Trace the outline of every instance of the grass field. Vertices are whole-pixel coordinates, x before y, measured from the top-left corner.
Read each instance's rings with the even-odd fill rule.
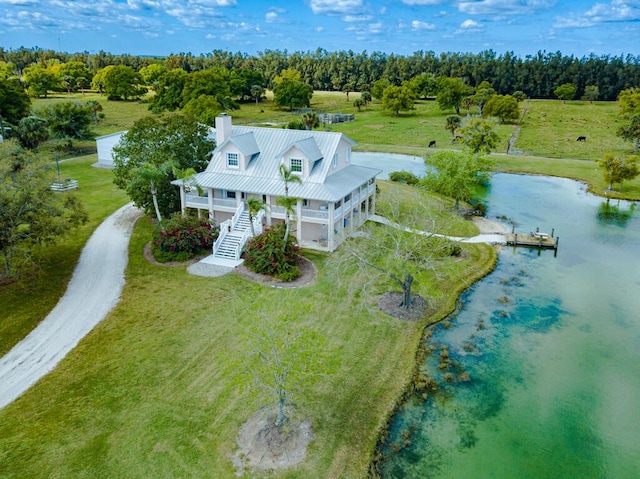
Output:
[[[255,329],[266,319],[278,334],[299,333],[308,340],[314,373],[305,380],[298,397],[302,414],[311,419],[315,436],[302,467],[272,475],[281,478],[365,478],[379,432],[414,372],[416,351],[425,325],[450,311],[462,289],[492,268],[497,256],[489,246],[468,246],[466,258],[445,279],[426,274],[417,279],[415,292],[436,300],[439,310],[431,317],[415,323],[398,321],[375,310],[364,297],[351,297],[337,285],[326,255],[306,252],[320,270],[316,284],[295,291],[259,286],[237,275],[207,279],[188,275],[184,268],[149,265],[140,254],[152,231],[146,218],[137,224],[131,243],[127,282],[120,304],[59,366],[18,400],[0,411],[0,478],[36,477],[233,477],[231,462],[239,426],[261,407],[260,395],[254,387]],[[570,103],[532,101],[515,147],[531,155],[495,155],[500,170],[572,177],[590,182],[596,192],[605,188],[594,161],[607,150],[627,154],[632,148],[615,137],[616,106],[612,103]],[[44,252],[42,274],[22,284],[0,288],[0,355],[22,338],[51,310],[63,292],[84,243],[101,220],[128,200],[112,183],[112,171],[91,168],[95,155],[62,163],[62,176],[80,180],[79,194],[90,214],[90,223]],[[398,118],[386,115],[376,103],[359,113],[351,104],[356,95],[316,92],[313,109],[356,114],[356,122],[331,126],[357,139],[360,149],[425,155],[427,141],[436,140],[439,148],[450,147],[450,133],[443,127],[446,114],[438,110],[436,102],[422,101]],[[96,130],[99,135],[123,130],[148,113],[144,103],[107,102],[102,98],[78,95],[79,100],[98,99],[104,106],[105,118]],[[231,112],[235,123],[283,123],[296,117],[267,101]],[[381,182],[382,193],[429,204],[440,212],[441,200],[419,191]],[[640,199],[640,179],[625,184],[624,195]],[[469,235],[471,226],[453,221],[454,234]],[[501,126],[499,132],[504,147],[515,127]],[[36,105],[69,99],[64,95],[37,101]],[[378,283],[378,291],[394,289],[392,283]],[[585,134],[588,142],[576,143],[574,136]]]
[[[447,278],[436,278],[432,272],[417,276],[416,292],[435,301],[439,310],[431,317],[419,322],[405,322],[383,315],[363,297],[349,298],[345,289],[337,288],[333,271],[326,263],[328,255],[308,253],[320,270],[315,284],[298,290],[277,289],[257,285],[237,275],[206,279],[186,274],[185,268],[149,265],[140,252],[151,236],[151,224],[146,218],[139,223],[132,238],[126,286],[120,304],[57,368],[22,397],[0,412],[0,477],[234,477],[231,461],[239,426],[262,406],[261,394],[252,386],[257,346],[252,334],[267,317],[272,329],[282,335],[300,333],[308,340],[309,356],[315,358],[298,395],[301,413],[311,420],[315,437],[302,467],[272,475],[285,478],[365,478],[379,432],[413,372],[416,351],[425,324],[450,312],[461,289],[493,267],[496,252],[486,245],[469,246],[466,260],[454,263]],[[441,200],[401,185],[382,185],[383,195],[402,196],[428,203],[441,213]],[[467,223],[457,223],[451,234],[468,234],[472,231]],[[299,364],[294,356],[294,370],[309,369],[309,364]],[[392,288],[390,283],[380,283],[379,292]]]

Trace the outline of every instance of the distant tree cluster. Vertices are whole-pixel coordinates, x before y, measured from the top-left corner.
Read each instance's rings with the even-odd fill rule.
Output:
[[[556,99],[555,91],[560,85],[571,84],[576,88],[572,98],[584,98],[588,100],[616,100],[622,90],[640,85],[640,56],[589,55],[581,58],[556,52],[541,51],[521,58],[512,52],[499,53],[489,50],[478,53],[447,53],[437,54],[431,51],[417,51],[409,56],[372,52],[357,53],[350,51],[329,52],[323,49],[304,52],[265,50],[252,55],[215,50],[208,54],[196,55],[188,53],[172,54],[166,57],[139,57],[128,55],[114,55],[101,51],[96,54],[82,53],[71,54],[39,49],[26,49],[6,50],[0,47],[0,60],[14,65],[19,76],[23,76],[24,70],[34,65],[82,64],[88,71],[78,71],[70,65],[61,71],[61,78],[56,87],[64,92],[71,83],[65,82],[64,77],[73,78],[77,87],[79,79],[85,78],[90,82],[92,76],[107,66],[127,66],[142,76],[142,84],[155,89],[161,75],[160,68],[168,72],[177,69],[190,73],[220,67],[230,72],[247,70],[261,75],[261,81],[247,81],[243,95],[252,98],[251,87],[257,85],[272,89],[274,79],[284,70],[295,70],[301,73],[301,81],[313,90],[332,91],[370,91],[375,98],[382,99],[374,93],[373,84],[383,78],[391,85],[399,86],[411,80],[419,98],[429,96],[434,90],[433,80],[439,77],[459,78],[467,85],[477,88],[483,81],[488,81],[496,93],[504,95],[519,91],[531,98]],[[247,79],[240,73],[240,84]],[[36,76],[42,72],[34,71],[31,75]],[[237,85],[232,85],[232,91],[237,91]]]

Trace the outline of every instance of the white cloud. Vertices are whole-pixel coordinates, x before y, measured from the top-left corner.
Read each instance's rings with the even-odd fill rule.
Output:
[[[460,26],[460,28],[465,29],[479,28],[482,25],[477,22],[473,20],[469,19],[466,19]]]
[[[351,23],[356,22],[363,22],[370,21],[374,18],[370,15],[347,15],[342,18],[345,22]]]
[[[435,30],[436,26],[433,24],[416,20],[411,21],[411,26],[413,30]]]
[[[381,33],[383,30],[383,26],[382,22],[377,22],[369,25],[368,28],[369,32],[377,34],[377,33]]]
[[[458,5],[459,11],[466,14],[475,15],[502,14],[529,14],[534,13],[539,10],[545,10],[554,6],[558,2],[555,0],[482,0],[478,1],[461,1]]]
[[[573,14],[555,18],[554,28],[585,28],[595,26],[599,24],[611,22],[627,22],[640,21],[640,1],[636,0],[627,1],[619,0],[614,0],[609,3],[598,3],[582,14]]]
[[[267,12],[265,15],[265,21],[268,23],[277,23],[282,20],[280,20],[278,13],[271,11],[272,12]]]
[[[613,0],[610,4],[600,3],[596,4],[589,10],[585,13],[585,17],[590,18],[597,22],[616,21],[631,21],[640,20],[640,1],[629,1]]]
[[[357,13],[362,9],[362,0],[310,0],[310,6],[314,14],[343,15]]]
[[[7,4],[5,5],[15,6],[19,6],[26,7],[36,5],[38,4],[38,0],[0,0],[0,5]]]
[[[421,6],[438,5],[443,3],[447,0],[402,0],[402,3],[406,5],[413,6]]]

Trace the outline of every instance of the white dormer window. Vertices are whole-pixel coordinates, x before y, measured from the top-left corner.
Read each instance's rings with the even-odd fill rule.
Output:
[[[290,158],[289,161],[289,167],[291,172],[294,173],[298,174],[302,174],[303,168],[303,160],[299,158]]]
[[[333,157],[332,165],[334,169],[335,168],[338,166],[338,153],[336,152]]]
[[[352,152],[350,147],[347,148],[346,162],[349,163],[350,163],[351,159],[351,152]]]
[[[238,153],[234,152],[227,152],[226,155],[227,167],[230,168],[239,168],[239,157]]]

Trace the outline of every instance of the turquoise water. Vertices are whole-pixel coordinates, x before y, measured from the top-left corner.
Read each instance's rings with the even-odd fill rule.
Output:
[[[631,202],[608,202],[586,193],[581,184],[565,179],[497,174],[486,196],[489,217],[506,217],[517,224],[516,231],[529,231],[533,226],[548,232],[553,228],[560,241],[557,256],[551,251],[504,248],[495,271],[463,296],[460,310],[448,323],[436,326],[428,345],[434,352],[421,368],[437,378],[441,386],[427,401],[415,397],[402,407],[392,423],[389,442],[382,448],[388,459],[382,464],[383,478],[506,478],[640,479],[640,216]],[[442,347],[446,347],[452,364],[445,370],[438,369]]]
[[[352,152],[352,163],[358,165],[381,169],[382,173],[378,175],[378,179],[387,180],[389,172],[398,171],[407,171],[413,173],[418,176],[424,176],[425,172],[425,166],[424,159],[420,157],[400,154],[372,152]]]

